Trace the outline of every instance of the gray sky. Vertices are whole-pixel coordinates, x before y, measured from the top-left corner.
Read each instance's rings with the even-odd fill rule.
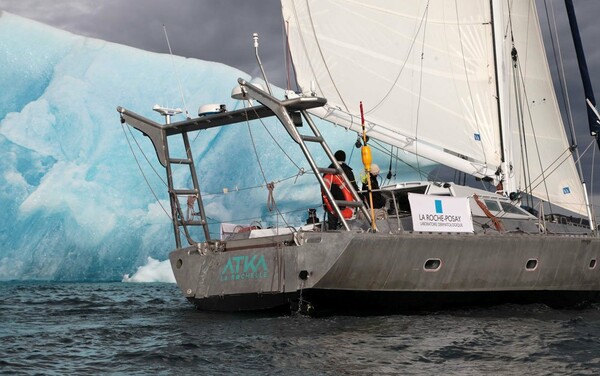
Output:
[[[0,9],[45,23],[77,34],[98,38],[155,52],[167,53],[168,49],[162,26],[166,26],[174,54],[224,63],[238,68],[254,76],[260,75],[254,56],[252,44],[252,32],[259,32],[261,57],[271,83],[284,87],[286,77],[280,4],[278,0],[50,0],[0,0]],[[555,10],[574,117],[581,152],[587,147],[590,141],[587,128],[587,119],[583,98],[583,91],[568,25],[563,0],[536,0],[545,39],[548,40],[547,23],[545,9],[553,4]],[[600,34],[600,0],[576,0],[574,1],[593,85],[600,101],[600,48],[596,48]],[[591,151],[582,158],[587,180],[591,167]],[[552,56],[550,60],[551,69],[556,72]],[[598,192],[600,187],[596,187],[593,191]]]
[[[169,53],[162,25],[166,27],[173,53],[177,55],[211,61],[217,61],[240,69],[254,76],[260,75],[254,54],[252,32],[259,32],[261,57],[268,79],[279,86],[285,85],[285,66],[281,14],[281,8],[279,0],[72,0],[0,0],[0,9],[82,35],[97,38],[154,52]]]
[[[261,57],[269,80],[280,87],[285,85],[285,71],[284,44],[279,0],[58,0],[0,0],[0,9],[45,23],[81,35],[98,38],[155,52],[169,53],[162,25],[166,26],[173,53],[177,55],[224,63],[238,68],[254,76],[260,75],[254,56],[252,44],[252,32],[259,32]],[[600,14],[600,0],[574,0],[584,45],[588,47],[586,51],[594,86],[600,96],[600,49],[594,48],[600,34],[600,26],[597,19]],[[536,0],[539,14],[545,14],[545,4],[554,4],[566,66],[566,75],[571,79],[570,88],[574,95],[582,92],[577,65],[573,52],[563,0]],[[546,36],[547,21],[541,16],[540,21]]]

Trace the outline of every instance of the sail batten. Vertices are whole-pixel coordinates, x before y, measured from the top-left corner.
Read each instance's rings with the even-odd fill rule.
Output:
[[[369,136],[433,161],[477,177],[494,177],[501,168],[505,178],[513,181],[511,189],[527,191],[544,200],[558,203],[567,209],[582,214],[580,199],[583,194],[572,158],[560,159],[562,152],[569,149],[556,100],[543,45],[534,0],[526,0],[515,2],[458,0],[416,1],[282,0],[283,17],[289,28],[289,42],[299,86],[306,95],[316,94],[328,98],[328,107],[318,113],[323,119],[359,132],[358,102],[364,103],[369,123]],[[514,67],[511,54],[514,47],[519,54]],[[557,160],[563,161],[557,166],[550,164]]]

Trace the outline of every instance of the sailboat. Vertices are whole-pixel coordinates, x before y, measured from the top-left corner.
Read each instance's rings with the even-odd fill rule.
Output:
[[[254,104],[232,112],[217,107],[193,119],[171,122],[178,109],[155,108],[166,120],[164,125],[119,106],[121,120],[149,137],[167,174],[176,249],[169,256],[176,281],[184,296],[200,310],[229,311],[295,309],[305,312],[406,311],[504,303],[542,303],[557,307],[600,301],[600,241],[592,208],[576,162],[577,148],[567,139],[548,66],[534,1],[362,1],[336,0],[302,1],[282,0],[282,14],[298,87],[279,100],[268,89],[239,78],[233,97]],[[188,134],[192,132],[275,116],[302,152],[322,190],[328,213],[339,221],[340,228],[309,220],[304,226],[265,229],[249,226],[215,240],[211,237]],[[314,116],[359,133],[366,173],[372,168],[368,140],[378,140],[486,183],[493,189],[476,188],[449,182],[424,180],[395,183],[377,190],[385,199],[384,215],[380,219],[369,205],[373,191],[356,192],[314,120]],[[192,188],[183,189],[173,186],[173,166],[189,166]],[[600,128],[593,94],[587,94],[591,117],[590,133],[598,140]],[[175,158],[169,153],[169,138],[181,137],[187,155]],[[334,181],[347,195],[342,199],[334,196],[329,188]],[[192,239],[191,228],[202,228],[204,239]],[[568,216],[545,213],[556,208],[568,211]],[[325,155],[326,165],[319,165],[315,150]],[[198,214],[191,218],[183,212],[186,205]],[[573,216],[584,216],[587,220],[573,221]],[[525,199],[538,204],[525,206]]]

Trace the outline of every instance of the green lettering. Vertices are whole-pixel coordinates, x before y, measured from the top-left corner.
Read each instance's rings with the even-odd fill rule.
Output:
[[[250,260],[246,255],[244,266],[244,273],[248,272],[249,269],[252,269],[253,272],[256,272],[257,267],[254,264],[255,258],[256,260],[256,255],[254,255]]]
[[[240,263],[243,259],[244,261],[244,256],[236,256],[231,258],[235,261],[236,261],[236,264],[235,273],[239,273],[240,271]]]
[[[268,272],[268,268],[263,255],[261,255],[255,268],[254,271],[257,271],[258,267],[262,265],[264,271],[267,272]]]
[[[227,273],[228,269],[229,271],[229,273],[233,274],[234,272],[233,265],[231,259],[232,258],[229,258],[226,265],[225,266],[221,274],[223,275]]]

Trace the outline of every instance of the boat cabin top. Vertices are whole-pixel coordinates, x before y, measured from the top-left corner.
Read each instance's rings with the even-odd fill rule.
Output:
[[[382,187],[381,192],[388,201],[388,207],[391,214],[396,214],[408,216],[411,212],[408,197],[408,193],[413,193],[437,196],[468,197],[471,211],[473,216],[478,217],[486,217],[485,213],[477,203],[474,197],[475,194],[480,201],[484,203],[488,210],[495,216],[500,218],[523,219],[536,219],[536,217],[513,202],[508,198],[499,194],[471,187],[457,185],[450,183],[444,183],[425,181],[415,181],[413,182],[406,182]],[[397,210],[393,209],[397,206]]]

